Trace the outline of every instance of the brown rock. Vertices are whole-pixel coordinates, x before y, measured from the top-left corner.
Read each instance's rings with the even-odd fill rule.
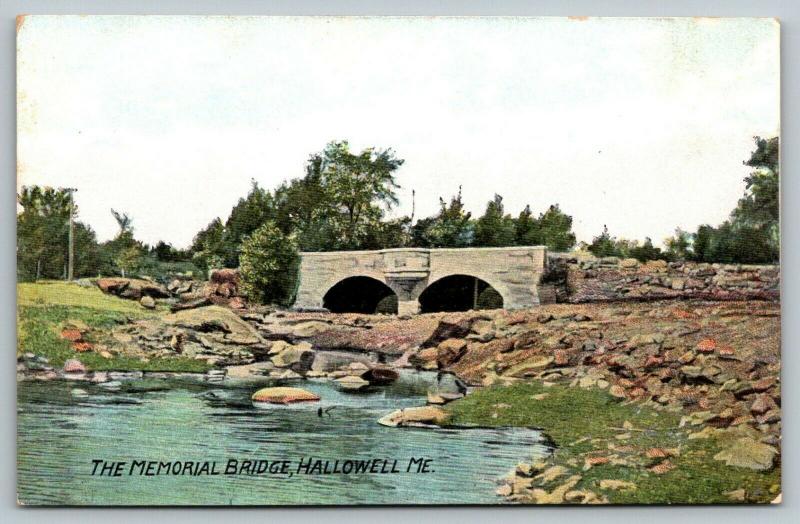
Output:
[[[606,464],[610,462],[609,457],[603,456],[594,456],[585,458],[583,470],[588,470],[595,466]]]
[[[625,391],[623,387],[619,385],[612,385],[609,390],[609,392],[613,397],[624,399],[626,396]]]
[[[670,460],[665,460],[647,469],[655,474],[659,475],[664,474],[670,471],[676,467]]]
[[[764,392],[768,390],[776,384],[776,379],[773,377],[766,377],[756,381],[752,383],[752,389],[757,392]]]
[[[710,338],[701,340],[697,345],[696,348],[698,352],[705,353],[713,353],[716,349],[717,345],[715,340]]]
[[[442,368],[447,367],[455,363],[463,356],[466,351],[467,345],[467,341],[461,339],[451,338],[445,340],[438,345],[436,353],[436,361],[439,367]]]
[[[83,334],[79,330],[75,329],[63,329],[60,334],[60,338],[74,342],[81,340]]]
[[[777,408],[777,405],[769,395],[761,394],[756,397],[750,408],[751,413],[757,415],[761,415],[772,409]]]
[[[144,295],[140,300],[140,305],[145,308],[148,309],[155,309],[156,305],[156,303],[154,299],[150,296]]]
[[[438,353],[438,348],[429,348],[423,349],[414,354],[409,357],[409,362],[413,365],[426,370],[432,370],[437,369],[438,365],[437,361]]]
[[[456,322],[441,320],[429,338],[422,343],[421,347],[426,348],[436,346],[441,342],[447,339],[454,338],[464,338],[470,333],[471,323],[470,319],[463,319]]]
[[[85,352],[89,351],[93,349],[93,344],[92,344],[88,342],[73,342],[72,345],[73,350],[80,353],[81,352]]]
[[[664,361],[665,360],[661,357],[657,356],[649,356],[646,360],[644,366],[646,368],[650,368],[659,366],[663,365]]]

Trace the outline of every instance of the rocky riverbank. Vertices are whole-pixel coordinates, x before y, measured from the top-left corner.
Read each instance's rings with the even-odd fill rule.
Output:
[[[176,363],[193,370],[194,363],[211,377],[302,379],[328,376],[343,389],[358,390],[392,380],[394,369],[408,367],[441,372],[441,388],[429,394],[429,403],[441,405],[385,419],[391,425],[435,424],[440,425],[522,426],[542,428],[554,441],[558,449],[546,463],[521,463],[497,492],[511,501],[525,503],[651,502],[769,502],[780,492],[781,445],[780,310],[777,302],[685,300],[596,304],[553,304],[526,311],[489,311],[429,314],[403,318],[375,315],[276,312],[265,309],[211,306],[143,316],[88,312],[80,308],[26,306],[25,343],[17,357],[20,378],[79,378],[96,381],[115,380],[114,372],[135,370],[161,371]],[[44,356],[36,347],[49,347]],[[472,392],[460,401],[468,386]]]
[[[558,450],[549,462],[519,465],[498,493],[512,501],[530,503],[667,502],[767,502],[776,498],[780,489],[781,412],[779,303],[767,301],[700,301],[548,305],[521,312],[492,311],[427,315],[404,319],[355,315],[287,314],[281,325],[292,325],[316,347],[329,347],[376,353],[381,361],[454,373],[479,390],[465,399],[446,405],[444,411],[426,408],[390,423],[428,424],[531,425],[554,436]],[[276,337],[267,320],[253,319],[257,327]],[[296,336],[284,327],[281,336]],[[683,489],[665,489],[677,482]]]

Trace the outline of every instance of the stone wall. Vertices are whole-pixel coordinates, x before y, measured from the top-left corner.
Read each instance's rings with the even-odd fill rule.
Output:
[[[555,285],[558,302],[577,303],[634,300],[652,300],[676,298],[719,300],[734,300],[753,299],[778,301],[780,297],[780,268],[776,265],[711,264],[705,263],[652,261],[641,263],[634,259],[619,259],[615,257],[598,258],[568,254],[550,254],[548,258],[549,271],[545,278]]]

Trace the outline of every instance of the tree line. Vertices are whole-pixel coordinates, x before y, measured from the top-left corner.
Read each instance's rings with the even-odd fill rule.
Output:
[[[152,247],[135,238],[132,219],[127,213],[110,210],[120,228],[113,239],[99,244],[91,227],[78,220],[78,207],[73,207],[76,276],[119,275],[146,275],[157,278],[184,271],[204,272],[212,268],[241,267],[247,293],[256,301],[288,303],[292,300],[300,251],[317,251],[419,247],[499,247],[519,245],[544,245],[553,251],[568,251],[576,247],[571,217],[554,204],[536,215],[528,205],[516,217],[506,212],[502,196],[494,195],[478,218],[464,208],[460,189],[448,199],[440,198],[438,213],[418,219],[412,215],[389,219],[386,214],[398,204],[396,172],[405,163],[390,149],[368,148],[356,153],[346,141],[333,141],[306,161],[304,176],[284,182],[272,191],[253,181],[250,191],[234,205],[225,222],[218,217],[196,234],[189,249],[177,249],[162,240]],[[589,243],[576,246],[599,256],[633,257],[642,260],[658,259],[753,263],[778,261],[779,253],[778,190],[779,184],[778,139],[756,139],[756,149],[745,163],[755,169],[746,179],[746,192],[726,221],[718,226],[702,225],[693,234],[678,229],[661,250],[648,239],[641,243],[612,236],[606,228]],[[26,185],[17,196],[22,212],[17,214],[18,238],[18,276],[19,280],[56,279],[66,276],[67,242],[70,201],[66,190]]]
[[[587,245],[581,246],[597,256],[635,257],[641,261],[656,259],[673,260],[686,260],[713,263],[738,263],[753,264],[778,262],[780,257],[779,137],[765,139],[754,137],[756,148],[744,164],[754,169],[744,180],[746,184],[745,192],[724,222],[717,226],[706,224],[700,225],[694,233],[677,228],[674,235],[664,240],[665,250],[653,246],[651,239],[647,237],[643,244],[625,239],[618,239],[610,235],[607,227]]]

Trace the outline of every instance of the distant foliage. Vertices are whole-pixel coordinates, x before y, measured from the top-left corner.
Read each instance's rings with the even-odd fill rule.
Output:
[[[110,210],[120,229],[113,239],[99,244],[91,227],[78,221],[78,208],[73,209],[76,277],[104,275],[144,275],[163,280],[176,272],[203,272],[220,267],[241,267],[249,276],[248,293],[257,301],[289,303],[296,280],[297,251],[319,251],[410,247],[443,248],[543,245],[552,251],[568,251],[576,246],[572,217],[555,204],[536,216],[528,205],[516,217],[506,212],[502,196],[497,193],[487,204],[482,215],[474,219],[464,206],[461,190],[447,200],[439,197],[439,211],[431,216],[386,218],[386,214],[398,203],[396,172],[405,163],[390,149],[368,148],[352,152],[347,141],[332,141],[307,159],[304,176],[287,181],[271,192],[253,181],[249,193],[238,201],[224,221],[217,217],[195,235],[190,249],[180,250],[162,241],[151,248],[135,238],[132,217],[123,211]],[[664,243],[666,250],[655,247],[649,237],[642,242],[613,237],[606,226],[585,248],[597,256],[631,257],[643,261],[657,259],[736,263],[777,263],[780,253],[779,204],[779,138],[755,138],[755,149],[744,163],[754,169],[745,179],[746,190],[726,221],[717,226],[703,224],[693,233],[678,229]],[[26,185],[17,196],[22,211],[17,214],[17,263],[19,280],[66,278],[69,211],[69,194],[64,190]]]
[[[588,246],[588,250],[594,255],[598,257],[618,256],[619,252],[617,248],[617,243],[615,238],[610,236],[607,226],[604,225],[603,231],[597,236],[593,238],[592,243]]]
[[[779,153],[779,137],[767,139],[754,137],[756,148],[744,164],[754,168],[753,172],[744,179],[746,183],[745,193],[731,213],[729,219],[716,227],[706,224],[700,226],[693,235],[678,230],[675,236],[665,241],[670,253],[674,258],[707,262],[734,263],[773,263],[780,260],[779,190],[780,186]]]
[[[440,210],[438,215],[421,220],[412,228],[412,246],[417,247],[439,248],[466,247],[472,244],[474,231],[470,213],[465,210],[462,199],[460,186],[458,193],[451,198],[449,204],[440,197]]]
[[[557,251],[567,251],[575,246],[576,238],[572,230],[572,217],[562,212],[558,204],[550,206],[547,211],[539,216],[537,226],[539,233],[539,244],[547,246],[550,250]]]
[[[289,305],[293,302],[296,288],[299,263],[299,255],[295,239],[282,233],[273,221],[267,221],[243,241],[240,257],[240,267],[243,291],[251,301],[267,304]]]
[[[237,267],[239,262],[240,249],[244,238],[252,233],[268,220],[274,220],[276,212],[273,197],[270,192],[260,187],[254,179],[248,194],[245,198],[241,198],[233,208],[224,226],[218,249],[219,254],[222,258],[223,265],[227,267]]]
[[[649,260],[668,259],[667,255],[659,248],[655,247],[648,236],[641,245],[638,240],[618,239],[610,234],[606,225],[600,235],[596,236],[588,247],[588,250],[597,257],[607,257],[634,258],[643,263]]]
[[[515,225],[514,219],[509,215],[505,214],[502,196],[495,194],[493,200],[488,202],[485,213],[476,221],[474,239],[473,245],[477,247],[499,247],[515,245],[516,238]]]
[[[67,266],[70,205],[69,193],[65,190],[36,186],[24,186],[18,195],[18,201],[23,211],[17,214],[17,273],[19,281],[33,281],[39,279],[65,279]],[[80,277],[96,275],[99,270],[100,260],[95,233],[89,226],[77,221],[77,205],[73,210],[75,258],[75,276]]]

